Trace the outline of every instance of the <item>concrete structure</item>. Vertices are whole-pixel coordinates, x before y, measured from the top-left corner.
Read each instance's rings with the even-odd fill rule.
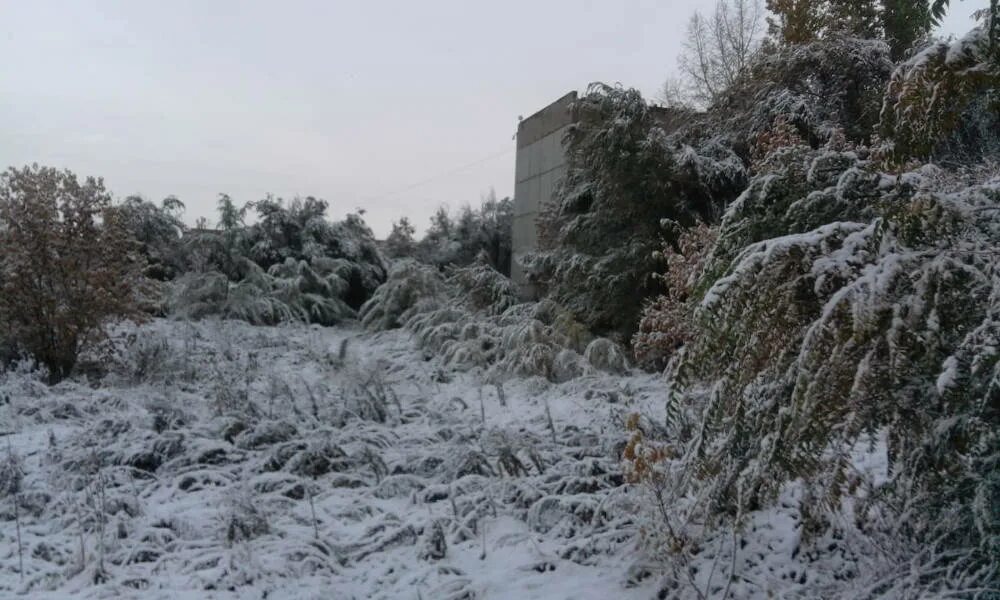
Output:
[[[525,298],[531,298],[536,294],[526,280],[525,274],[517,259],[538,247],[538,239],[536,221],[541,206],[551,200],[566,170],[566,166],[563,138],[567,128],[575,121],[570,105],[578,98],[574,90],[528,118],[522,120],[518,125],[515,176],[514,212],[512,230],[512,278]]]

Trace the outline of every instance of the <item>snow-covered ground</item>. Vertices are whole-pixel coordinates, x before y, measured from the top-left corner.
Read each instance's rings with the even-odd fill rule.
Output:
[[[372,335],[353,328],[255,327],[236,322],[154,322],[121,334],[132,337],[98,387],[81,380],[49,388],[24,372],[7,374],[0,384],[0,443],[22,458],[25,480],[19,499],[24,575],[20,575],[16,524],[9,498],[0,501],[0,598],[22,592],[33,598],[85,597],[200,598],[651,598],[656,578],[628,582],[628,566],[637,560],[635,496],[623,485],[618,456],[625,439],[621,416],[632,411],[655,412],[664,388],[655,376],[590,377],[555,386],[542,380],[514,380],[499,388],[484,383],[478,373],[446,373],[414,347],[403,330]]]
[[[402,330],[374,334],[350,327],[254,327],[238,322],[180,322],[162,320],[120,331],[122,350],[101,360],[111,368],[98,384],[79,379],[50,388],[23,370],[0,376],[0,459],[19,458],[25,476],[15,513],[11,497],[0,498],[0,598],[267,598],[559,599],[660,598],[852,597],[847,581],[857,576],[862,549],[832,537],[800,553],[797,487],[790,485],[777,506],[751,515],[743,531],[709,537],[682,567],[645,559],[639,540],[657,522],[648,518],[649,496],[624,482],[620,456],[628,437],[624,421],[631,412],[662,419],[666,386],[657,375],[590,375],[557,385],[538,379],[515,379],[497,388],[476,372],[446,372]],[[874,475],[885,465],[863,452],[854,459],[857,467]]]

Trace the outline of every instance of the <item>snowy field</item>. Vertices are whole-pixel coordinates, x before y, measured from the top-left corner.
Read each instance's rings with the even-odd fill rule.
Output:
[[[667,391],[657,375],[587,376],[557,385],[538,379],[511,380],[500,387],[484,383],[480,372],[445,372],[401,330],[372,335],[355,328],[256,327],[237,322],[184,323],[161,320],[120,332],[122,350],[103,360],[110,370],[97,386],[82,379],[49,388],[26,372],[7,373],[0,381],[0,442],[19,458],[25,475],[16,512],[9,498],[0,501],[0,598],[411,598],[415,599],[540,598],[585,600],[663,597],[664,572],[643,558],[639,542],[644,494],[624,483],[620,458],[626,440],[625,415],[637,412],[657,418]],[[728,535],[694,557],[686,580],[669,587],[680,597],[813,597],[817,574],[796,563],[794,488],[787,504],[751,518],[752,535],[741,541],[736,562]],[[832,555],[813,567],[828,592],[848,563]],[[739,574],[729,585],[730,564]]]
[[[657,405],[660,388],[652,376],[619,381],[582,379],[555,388],[543,381],[520,381],[498,388],[483,384],[474,373],[443,373],[418,353],[404,331],[370,336],[350,328],[254,327],[236,322],[191,324],[160,321],[139,328],[100,388],[70,381],[49,389],[29,375],[8,374],[0,387],[4,440],[22,459],[26,475],[20,505],[25,577],[19,576],[15,521],[6,513],[0,521],[0,596],[27,591],[30,597],[257,598],[649,598],[649,583],[626,589],[625,570],[634,553],[632,507],[615,457],[624,439],[616,414]]]

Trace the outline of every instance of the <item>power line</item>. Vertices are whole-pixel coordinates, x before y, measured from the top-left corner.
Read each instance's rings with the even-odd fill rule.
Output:
[[[479,165],[514,152],[515,148],[507,148],[502,151],[490,155],[479,160],[459,166],[438,174],[410,184],[392,191],[386,192],[379,195],[363,198],[365,202],[379,200],[402,193],[456,174]]]

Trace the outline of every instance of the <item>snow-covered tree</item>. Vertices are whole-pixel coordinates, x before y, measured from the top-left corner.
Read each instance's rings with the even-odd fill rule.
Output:
[[[644,299],[661,292],[660,283],[652,276],[660,266],[655,254],[662,242],[661,219],[672,219],[686,228],[700,221],[714,221],[742,185],[745,172],[742,162],[728,147],[710,140],[697,149],[671,137],[658,125],[661,113],[649,106],[637,91],[595,83],[575,106],[579,121],[567,134],[567,171],[555,199],[544,207],[539,219],[540,250],[526,259],[530,276],[544,293],[565,306],[584,324],[601,334],[629,335],[634,330]]]
[[[867,490],[851,515],[868,535],[891,539],[899,554],[887,558],[903,569],[949,569],[953,575],[901,582],[905,595],[935,594],[958,581],[971,589],[996,583],[1000,517],[994,508],[1000,500],[1000,439],[996,435],[1000,414],[993,405],[1000,368],[997,352],[1000,277],[995,258],[1000,251],[1000,188],[994,176],[955,192],[930,168],[898,177],[881,174],[854,152],[796,146],[779,150],[785,158],[757,177],[723,217],[718,240],[695,289],[697,332],[667,370],[674,390],[668,401],[668,430],[659,446],[645,439],[627,454],[637,477],[671,490],[672,498],[699,497],[702,523],[731,524],[749,511],[771,504],[789,482],[804,481],[802,544],[830,528],[825,516],[845,510],[845,499],[862,485]],[[859,480],[850,457],[857,447],[874,445],[881,435],[889,468],[886,481]]]
[[[811,42],[784,46],[764,54],[754,63],[752,74],[745,85],[731,95],[731,125],[742,123],[749,129],[744,134],[751,138],[772,128],[775,120],[780,119],[793,123],[810,145],[817,145],[826,141],[834,131],[842,131],[849,141],[864,142],[869,140],[878,121],[883,92],[893,68],[887,45],[881,41],[832,34]]]
[[[220,197],[220,232],[200,232],[186,240],[187,260],[191,270],[177,282],[168,300],[173,314],[195,318],[212,314],[264,324],[301,320],[328,325],[351,317],[385,280],[388,267],[369,228],[359,214],[353,213],[337,223],[326,220],[327,201],[313,197],[296,198],[289,202],[270,195],[241,209],[227,196]],[[256,223],[244,225],[245,212],[251,208],[257,213]]]
[[[936,154],[948,154],[954,134],[964,135],[958,146],[965,151],[972,150],[987,154],[1000,151],[1000,142],[995,130],[1000,122],[1000,100],[997,95],[1000,79],[1000,55],[995,54],[989,35],[989,24],[982,24],[954,42],[939,41],[929,46],[896,68],[885,93],[879,128],[882,144],[878,151],[888,165],[900,165],[912,159],[927,159]]]
[[[392,258],[396,258],[413,257],[416,247],[416,242],[414,235],[416,230],[407,217],[403,217],[392,223],[392,229],[385,241],[385,246],[387,255]]]
[[[766,7],[771,14],[768,18],[769,33],[774,40],[786,44],[798,44],[815,40],[821,32],[823,23],[823,16],[822,3],[814,0],[767,0]]]
[[[140,245],[140,250],[147,260],[146,276],[158,280],[168,280],[173,278],[184,268],[181,244],[181,239],[186,227],[180,216],[184,210],[184,204],[173,195],[163,199],[159,205],[135,195],[127,197],[117,208],[125,226]]]
[[[461,208],[456,218],[451,216],[446,207],[441,207],[431,216],[431,223],[424,237],[418,242],[416,255],[421,260],[443,269],[452,266],[467,266],[473,264],[484,253],[488,264],[498,271],[509,276],[511,263],[511,231],[513,216],[513,201],[509,198],[498,199],[492,190],[482,200],[478,209],[467,205]]]

